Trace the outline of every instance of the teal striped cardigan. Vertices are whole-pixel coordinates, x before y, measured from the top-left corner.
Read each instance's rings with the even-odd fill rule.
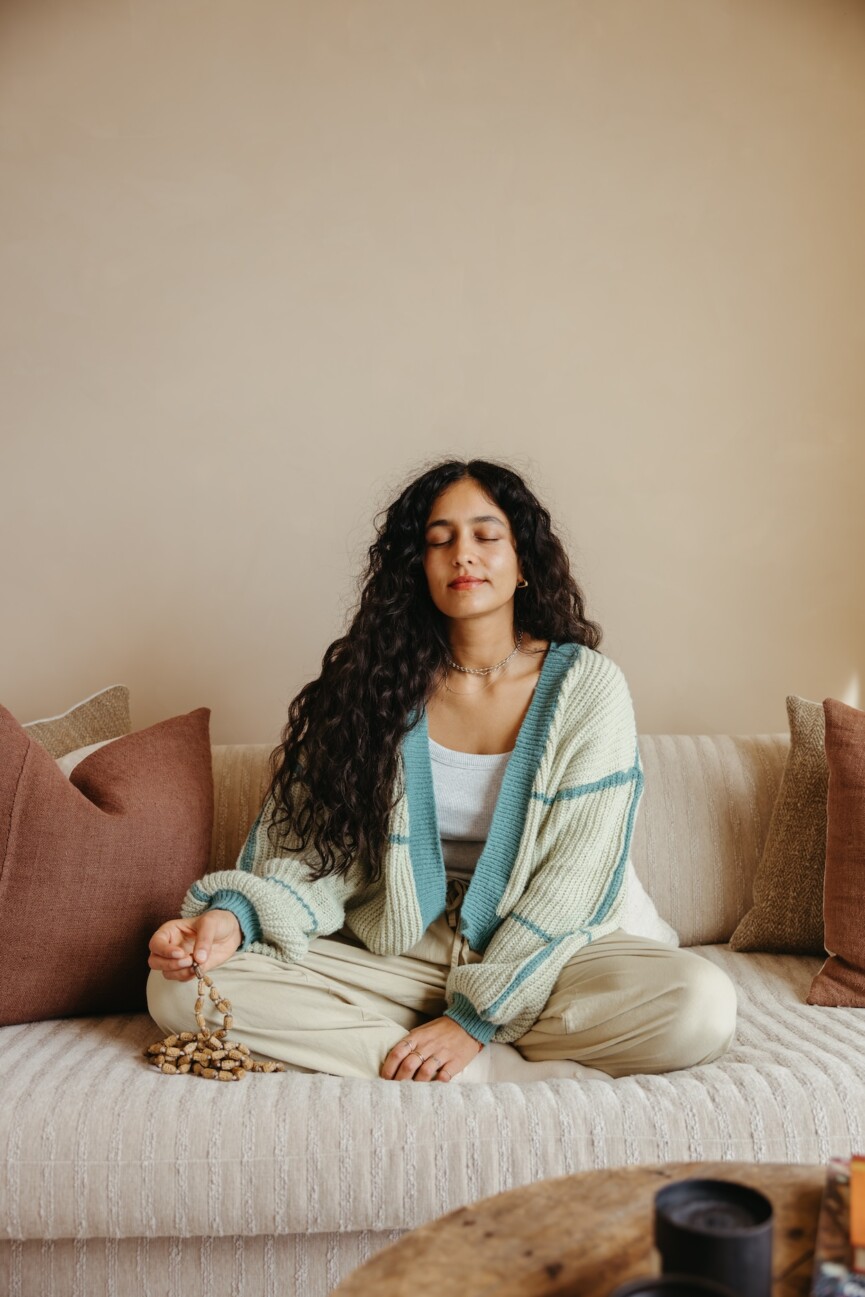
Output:
[[[552,644],[508,764],[487,839],[461,907],[460,929],[482,960],[452,969],[447,982],[447,1013],[480,1042],[518,1040],[538,1018],[564,965],[581,947],[619,927],[632,832],[643,785],[632,702],[622,671],[606,656],[582,645]],[[210,873],[192,885],[183,902],[182,917],[192,917],[211,907],[233,910],[241,923],[245,949],[287,961],[302,960],[312,938],[347,928],[375,954],[406,953],[445,909],[446,881],[436,817],[425,712],[404,738],[401,751],[400,795],[393,811],[381,880],[370,887],[357,863],[343,876],[309,881],[302,854],[277,854],[267,836],[268,801],[253,824],[234,870]]]

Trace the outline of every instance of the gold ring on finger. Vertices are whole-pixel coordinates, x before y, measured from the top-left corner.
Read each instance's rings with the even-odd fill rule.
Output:
[[[449,1081],[452,1081],[453,1077],[449,1070],[445,1067],[440,1068],[441,1073],[446,1074]]]
[[[409,1052],[417,1054],[423,1064],[426,1060],[426,1057],[421,1054],[420,1051],[414,1048]]]

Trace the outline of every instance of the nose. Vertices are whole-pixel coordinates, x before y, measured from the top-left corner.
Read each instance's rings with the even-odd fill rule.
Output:
[[[474,563],[476,556],[472,549],[470,542],[466,539],[459,542],[456,548],[452,563],[455,567],[468,566]]]

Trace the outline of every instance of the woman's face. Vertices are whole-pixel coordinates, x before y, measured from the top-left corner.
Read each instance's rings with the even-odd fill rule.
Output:
[[[476,481],[467,478],[454,483],[439,495],[433,503],[426,524],[423,566],[432,600],[440,612],[452,619],[473,618],[491,614],[512,603],[517,582],[522,576],[510,523],[503,510],[488,497]]]

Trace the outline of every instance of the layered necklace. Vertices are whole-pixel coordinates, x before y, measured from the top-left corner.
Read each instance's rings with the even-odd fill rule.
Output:
[[[458,672],[471,675],[487,676],[507,665],[515,655],[519,652],[523,636],[523,632],[519,631],[512,651],[500,661],[490,666],[481,668],[472,668],[458,664],[448,657],[447,662],[449,668]]]

